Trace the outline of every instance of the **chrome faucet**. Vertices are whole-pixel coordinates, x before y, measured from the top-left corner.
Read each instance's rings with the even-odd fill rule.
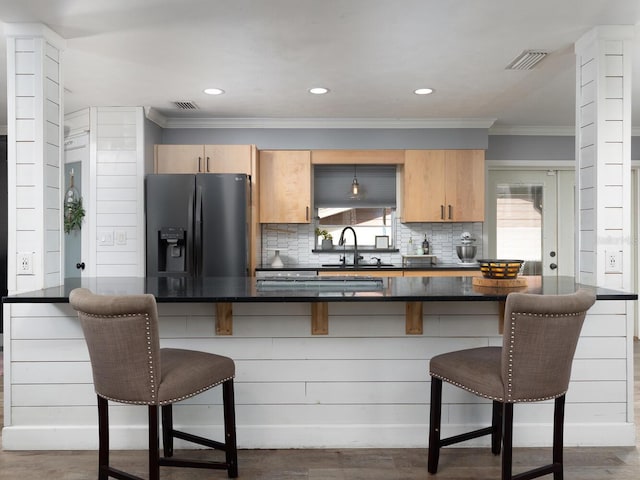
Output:
[[[338,244],[340,246],[344,246],[346,250],[344,235],[346,230],[350,230],[353,234],[354,238],[354,259],[353,264],[358,265],[360,259],[364,257],[359,256],[358,252],[357,237],[355,230],[351,226],[347,226],[341,232]]]

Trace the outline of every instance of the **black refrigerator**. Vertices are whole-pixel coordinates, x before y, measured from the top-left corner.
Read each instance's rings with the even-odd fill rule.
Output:
[[[152,174],[145,178],[146,240],[146,272],[149,277],[180,276],[198,277],[247,276],[249,265],[250,176],[243,174]]]

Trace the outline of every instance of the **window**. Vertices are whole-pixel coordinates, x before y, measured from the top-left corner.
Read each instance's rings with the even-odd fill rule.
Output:
[[[539,185],[508,185],[498,184],[496,191],[496,248],[497,258],[526,260],[525,267],[527,274],[540,274],[542,246],[542,209],[543,187]]]
[[[314,170],[314,203],[317,209],[317,227],[331,234],[336,245],[344,227],[350,226],[355,229],[358,240],[358,247],[375,248],[376,236],[388,236],[390,248],[394,245],[394,235],[396,196],[396,165],[315,165]],[[360,186],[360,194],[354,198],[351,192],[352,183],[356,175]],[[353,245],[353,235],[349,234],[345,238],[347,245]]]
[[[382,207],[365,207],[359,208],[337,207],[318,208],[318,226],[321,230],[325,230],[333,236],[335,245],[344,227],[349,226],[353,227],[358,237],[358,247],[366,247],[375,248],[375,236],[389,236],[389,247],[393,246],[395,218],[395,209]],[[346,245],[354,245],[353,235],[349,234],[345,236]]]

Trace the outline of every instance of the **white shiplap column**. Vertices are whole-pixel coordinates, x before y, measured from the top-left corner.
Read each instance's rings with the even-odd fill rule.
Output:
[[[628,289],[631,285],[631,160],[631,55],[633,26],[601,26],[593,29],[576,42],[576,180],[578,200],[578,241],[577,276],[580,282],[586,284]]]
[[[61,54],[66,42],[43,24],[4,24],[7,41],[8,168],[8,293],[34,290],[61,284],[62,257],[61,206],[62,202],[61,181],[63,118],[62,95]],[[32,265],[27,270],[18,268],[22,263],[22,258]]]

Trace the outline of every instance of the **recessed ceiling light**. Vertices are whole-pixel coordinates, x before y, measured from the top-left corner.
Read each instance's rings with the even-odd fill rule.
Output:
[[[204,90],[204,93],[210,95],[219,95],[225,93],[224,90],[217,88],[208,88]]]
[[[429,88],[419,88],[415,90],[414,89],[414,93],[418,95],[427,95],[433,93],[433,89]]]
[[[329,92],[329,89],[324,87],[315,87],[310,89],[309,88],[309,92],[313,94],[320,95],[325,94]]]

